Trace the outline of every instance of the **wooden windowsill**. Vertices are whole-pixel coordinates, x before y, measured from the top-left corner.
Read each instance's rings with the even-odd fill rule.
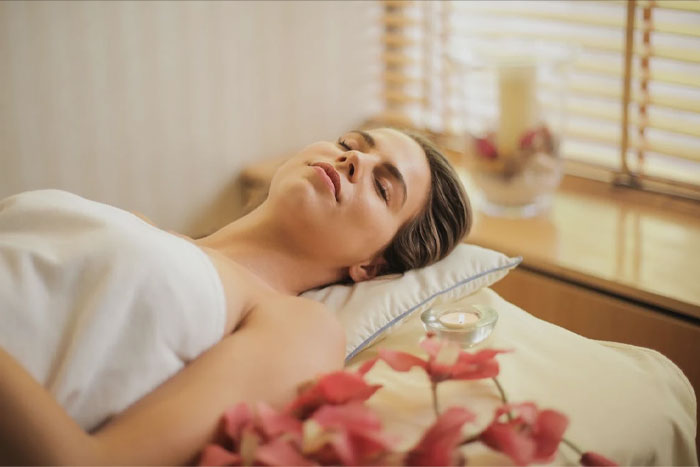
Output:
[[[700,317],[700,203],[617,187],[604,183],[567,175],[555,196],[551,210],[537,217],[528,219],[497,218],[477,213],[474,227],[467,241],[503,252],[511,256],[523,256],[521,267],[657,307],[697,321]]]

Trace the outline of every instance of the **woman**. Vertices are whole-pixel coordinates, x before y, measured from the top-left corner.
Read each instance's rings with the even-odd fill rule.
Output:
[[[161,235],[146,248],[129,246],[98,266],[78,267],[89,281],[105,268],[122,281],[138,283],[156,281],[169,292],[164,299],[188,300],[184,289],[207,290],[210,305],[201,308],[201,326],[218,319],[212,309],[221,303],[220,340],[171,378],[109,421],[93,428],[87,423],[78,424],[64,409],[71,401],[61,403],[18,362],[22,360],[21,350],[12,355],[1,341],[0,357],[0,458],[4,463],[77,464],[181,463],[194,461],[200,448],[214,437],[221,412],[237,402],[261,400],[280,406],[293,397],[297,384],[343,366],[344,334],[334,317],[321,304],[296,296],[307,289],[344,281],[365,281],[381,274],[401,272],[411,268],[425,266],[447,255],[467,232],[472,221],[468,201],[453,170],[434,146],[419,136],[384,128],[367,132],[351,131],[337,141],[313,143],[284,164],[274,175],[267,200],[253,212],[192,244],[144,224],[136,226],[132,215],[84,200],[73,215],[90,225],[90,236],[79,237],[72,231],[57,240],[59,245],[91,244],[99,217],[118,217],[120,228],[118,235],[107,234],[109,241],[97,243],[101,251],[123,243],[124,237]],[[176,274],[179,267],[167,244],[175,238],[183,255],[204,252],[217,273],[217,290],[197,282],[162,286],[160,277]],[[89,292],[88,302],[107,289],[108,305],[128,294],[135,308],[164,308],[150,303],[153,293],[117,293],[100,282]],[[146,273],[114,271],[113,263],[145,263]],[[160,317],[147,322],[158,325],[137,342],[147,348],[148,340],[169,324]],[[150,263],[161,263],[163,271],[155,278]],[[106,359],[103,363],[109,368],[120,366]],[[20,350],[27,337],[14,341]],[[0,212],[0,241],[3,237],[2,212]],[[184,268],[179,279],[190,281]],[[188,276],[199,282],[204,273]],[[85,222],[85,211],[96,210]],[[86,333],[94,342],[97,331]],[[13,237],[11,232],[3,238],[9,243]],[[122,352],[130,352],[130,342]],[[195,249],[186,252],[185,244]]]

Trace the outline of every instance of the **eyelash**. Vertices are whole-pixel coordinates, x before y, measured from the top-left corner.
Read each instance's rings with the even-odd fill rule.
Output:
[[[375,182],[378,189],[382,198],[384,199],[385,203],[388,203],[388,193],[387,189],[383,186],[379,180],[380,179],[375,179]]]
[[[388,191],[381,183],[378,178],[375,178],[375,183],[378,193],[383,199],[387,204],[389,199],[388,196]],[[350,146],[343,140],[339,139],[337,144],[346,150],[351,150]]]

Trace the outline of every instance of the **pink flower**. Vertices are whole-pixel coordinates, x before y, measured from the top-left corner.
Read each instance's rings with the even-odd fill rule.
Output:
[[[507,455],[518,465],[527,465],[533,462],[549,462],[553,459],[568,423],[567,417],[555,410],[544,410],[540,411],[534,403],[504,405],[497,410],[493,421],[480,436],[481,441],[490,447]],[[513,420],[501,422],[500,418],[511,410],[515,410],[517,415]]]
[[[477,154],[482,157],[492,160],[498,157],[497,149],[489,136],[482,138],[475,138],[476,150]]]
[[[344,405],[326,405],[316,411],[306,424],[317,424],[318,429],[311,439],[305,438],[307,450],[309,445],[314,446],[310,455],[325,465],[365,465],[374,463],[391,453],[391,440],[383,434],[380,420],[371,409],[360,402],[352,402]]]
[[[533,143],[536,136],[537,136],[538,130],[529,130],[523,134],[520,140],[519,145],[520,149],[530,149],[533,147]]]
[[[258,425],[265,437],[269,439],[284,435],[300,444],[302,439],[302,423],[288,414],[284,413],[279,413],[266,404],[258,403],[257,407]]]
[[[298,447],[288,440],[279,437],[274,439],[267,443],[258,447],[255,453],[255,460],[263,465],[274,466],[309,466],[318,464],[307,458],[299,452]]]
[[[492,378],[499,374],[499,366],[494,357],[500,353],[508,352],[503,350],[485,349],[473,354],[462,350],[454,343],[447,341],[443,341],[431,336],[421,342],[421,346],[428,354],[428,361],[424,360],[414,355],[402,352],[385,349],[380,349],[378,358],[383,360],[396,371],[409,371],[412,367],[417,366],[424,369],[434,384],[447,380],[466,380]],[[369,365],[369,362],[362,366]]]
[[[590,451],[583,454],[580,460],[581,465],[588,466],[617,466],[618,464],[613,461],[608,459],[600,454]]]
[[[199,465],[214,466],[241,465],[241,459],[240,455],[231,452],[221,446],[214,444],[209,444],[203,450],[199,460]]]
[[[316,382],[306,386],[301,389],[296,399],[285,408],[286,413],[294,415],[303,420],[307,418],[318,408],[326,404],[337,405],[355,401],[363,401],[367,399],[379,389],[382,385],[370,385],[365,382],[361,374],[345,371],[337,371],[323,376]]]
[[[285,434],[301,441],[301,422],[287,414],[278,412],[268,405],[261,402],[257,404],[257,412],[255,416],[246,403],[240,403],[225,412],[223,416],[223,427],[225,435],[232,441],[236,443],[240,441],[246,429],[254,428],[265,439],[269,439],[280,435]]]
[[[460,465],[462,460],[457,449],[462,437],[461,431],[464,423],[474,420],[475,416],[467,409],[456,407],[452,407],[440,415],[438,419],[424,434],[416,446],[409,451],[404,460],[404,465],[411,466],[435,466]]]
[[[220,444],[209,444],[203,450],[199,460],[199,465],[249,465],[254,462],[266,465],[313,465],[312,461],[301,455],[298,447],[302,441],[302,423],[287,414],[278,412],[264,403],[257,403],[257,415],[253,413],[245,403],[240,403],[223,413],[221,426],[224,440]]]
[[[520,149],[529,152],[537,152],[539,151],[547,153],[551,153],[554,148],[554,142],[550,130],[544,125],[539,126],[539,127],[526,131],[522,136],[519,142]]]
[[[236,441],[240,439],[243,428],[253,420],[253,414],[247,404],[243,403],[240,403],[225,411],[222,417],[223,430],[229,439]]]

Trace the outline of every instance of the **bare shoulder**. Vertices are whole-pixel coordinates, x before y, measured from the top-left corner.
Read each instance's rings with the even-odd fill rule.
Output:
[[[302,297],[275,295],[260,301],[254,308],[243,324],[243,329],[247,326],[264,327],[272,332],[278,332],[287,334],[292,330],[300,340],[311,340],[319,346],[325,346],[326,350],[333,350],[344,351],[345,339],[344,331],[335,314],[322,303]]]
[[[323,303],[303,297],[279,294],[270,296],[265,299],[260,301],[256,308],[267,313],[284,313],[288,315],[307,315],[328,323],[336,323],[340,325],[334,313]]]

